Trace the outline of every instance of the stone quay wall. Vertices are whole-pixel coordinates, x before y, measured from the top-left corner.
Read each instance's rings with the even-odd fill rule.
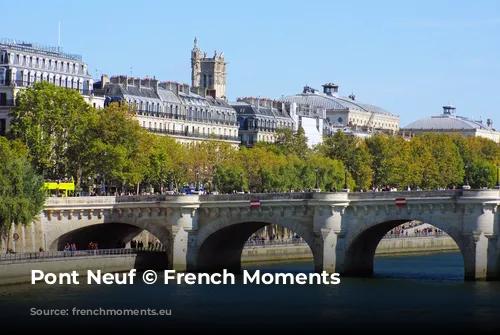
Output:
[[[451,251],[459,251],[458,247],[452,238],[448,236],[431,236],[427,237],[393,238],[383,238],[376,249],[376,255],[390,255],[416,253]],[[244,248],[242,254],[242,262],[255,262],[270,261],[289,260],[312,259],[312,253],[309,247],[305,242],[298,244],[270,245],[263,245],[249,246]]]

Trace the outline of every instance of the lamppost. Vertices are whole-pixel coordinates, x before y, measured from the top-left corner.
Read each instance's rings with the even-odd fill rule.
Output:
[[[488,168],[485,168],[484,170],[485,186],[487,190],[488,188],[488,180],[489,172]]]
[[[497,179],[495,188],[498,189],[500,189],[500,164],[498,164],[496,165],[497,171]]]
[[[199,190],[199,177],[200,171],[198,170],[195,171],[196,175],[196,190]]]
[[[214,191],[217,192],[217,167],[214,167],[214,171],[213,182]]]
[[[241,173],[239,174],[240,178],[241,192],[244,192],[243,185],[243,173]]]
[[[172,172],[170,171],[169,170],[167,174],[168,176],[168,181],[167,179],[168,187],[168,191],[171,191],[171,178]]]
[[[345,172],[344,185],[344,190],[345,192],[349,192],[348,186],[347,184],[347,180],[348,168],[346,167],[344,171]]]
[[[318,176],[319,172],[319,168],[316,168],[315,171],[316,174],[316,178],[315,189],[319,189],[319,180]]]
[[[375,171],[372,171],[372,189],[375,190]]]
[[[469,184],[469,167],[467,163],[465,166],[465,168],[466,172],[464,185],[463,186],[462,188],[465,189],[469,189],[471,188]]]

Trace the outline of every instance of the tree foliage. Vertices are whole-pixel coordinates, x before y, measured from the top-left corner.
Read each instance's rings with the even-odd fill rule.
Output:
[[[81,94],[75,90],[62,88],[46,82],[39,82],[18,93],[16,99],[16,106],[11,114],[12,118],[10,132],[12,138],[21,140],[28,148],[31,160],[36,170],[46,178],[53,179],[75,175],[77,168],[74,163],[72,152],[74,148],[79,146],[81,139],[80,135],[85,126],[86,119],[92,108],[85,102]]]
[[[18,141],[9,142],[6,138],[0,136],[0,160],[2,163],[0,166],[0,234],[6,248],[8,247],[11,230],[13,226],[22,225],[29,225],[41,211],[45,202],[45,193],[43,190],[43,179],[36,173],[27,157],[28,150]]]
[[[19,93],[11,127],[10,138],[20,140],[11,143],[13,150],[28,155],[36,171],[48,178],[57,179],[70,176],[99,192],[103,184],[107,192],[135,191],[138,185],[150,186],[156,190],[165,189],[170,179],[172,187],[200,184],[209,189],[224,192],[241,191],[264,192],[319,189],[329,191],[342,190],[345,186],[354,191],[380,187],[435,189],[462,185],[467,170],[469,184],[474,188],[494,185],[496,181],[496,165],[500,163],[500,146],[489,139],[435,133],[419,135],[408,141],[400,137],[377,134],[365,139],[351,136],[340,131],[324,139],[323,143],[312,149],[308,147],[304,131],[300,126],[296,133],[286,129],[277,129],[275,143],[258,143],[252,148],[234,148],[229,143],[212,138],[200,142],[179,143],[173,137],[154,135],[143,129],[134,117],[133,107],[115,103],[101,110],[89,107],[77,91],[42,82]]]

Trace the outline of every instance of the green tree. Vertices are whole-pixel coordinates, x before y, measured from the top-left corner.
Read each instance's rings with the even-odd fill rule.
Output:
[[[28,147],[31,160],[37,172],[50,179],[58,179],[71,176],[76,177],[79,167],[79,163],[70,153],[73,149],[81,144],[82,140],[81,135],[85,128],[88,115],[91,111],[91,107],[87,104],[80,93],[76,90],[59,87],[47,82],[38,82],[17,94],[16,101],[16,106],[11,113],[12,120],[10,130],[10,138],[19,139]]]
[[[347,135],[343,131],[338,131],[332,136],[325,139],[322,145],[319,145],[317,149],[319,152],[332,159],[341,161],[348,170],[349,175],[351,175],[355,182],[354,190],[369,189],[371,184],[372,178],[371,162],[372,158],[366,145],[361,139],[355,136]]]
[[[147,172],[151,149],[149,133],[141,127],[126,104],[111,103],[107,108],[96,110],[94,116],[89,118],[87,126],[83,135],[85,139],[81,144],[79,151],[80,158],[85,161],[85,173],[92,178],[96,178],[106,186],[113,185],[120,189],[134,189],[143,179]]]
[[[41,176],[37,175],[30,163],[26,155],[28,150],[18,141],[10,142],[4,137],[0,137],[0,161],[3,162],[0,166],[0,233],[6,252],[8,249],[12,227],[19,225],[30,225],[36,217],[42,211],[45,201],[45,193],[43,190],[43,180]]]
[[[310,150],[307,144],[308,140],[302,127],[299,127],[295,135],[290,129],[286,128],[278,128],[276,131],[276,139],[274,145],[280,149],[282,153],[286,155],[293,154],[297,155],[301,160],[309,156]]]

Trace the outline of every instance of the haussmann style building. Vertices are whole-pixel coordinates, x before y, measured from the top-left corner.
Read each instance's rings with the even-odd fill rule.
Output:
[[[239,145],[238,128],[235,111],[226,99],[226,64],[223,53],[219,54],[215,51],[213,57],[208,57],[197,47],[197,39],[195,38],[194,47],[191,53],[192,79],[192,85],[169,81],[160,81],[155,78],[134,78],[122,75],[118,75],[110,77],[103,75],[100,81],[94,85],[95,90],[106,97],[106,104],[115,101],[125,101],[137,110],[136,118],[142,127],[152,132],[162,135],[169,135],[184,143],[211,140],[224,140],[235,146]]]
[[[6,131],[10,124],[9,114],[15,105],[15,98],[18,92],[36,82],[47,81],[58,86],[77,90],[81,93],[86,101],[95,107],[103,107],[104,98],[95,96],[93,90],[93,81],[88,71],[87,65],[82,59],[82,55],[66,53],[59,47],[53,47],[7,39],[0,39],[0,135],[5,135]]]
[[[320,108],[312,108],[294,103],[287,103],[266,98],[245,97],[243,98],[238,98],[236,102],[231,103],[232,107],[236,110],[239,127],[239,133],[241,144],[246,146],[251,147],[258,142],[275,142],[277,129],[282,128],[291,129],[294,133],[301,127],[304,129],[305,135],[308,139],[308,145],[312,147],[322,142],[325,114],[325,110]]]

